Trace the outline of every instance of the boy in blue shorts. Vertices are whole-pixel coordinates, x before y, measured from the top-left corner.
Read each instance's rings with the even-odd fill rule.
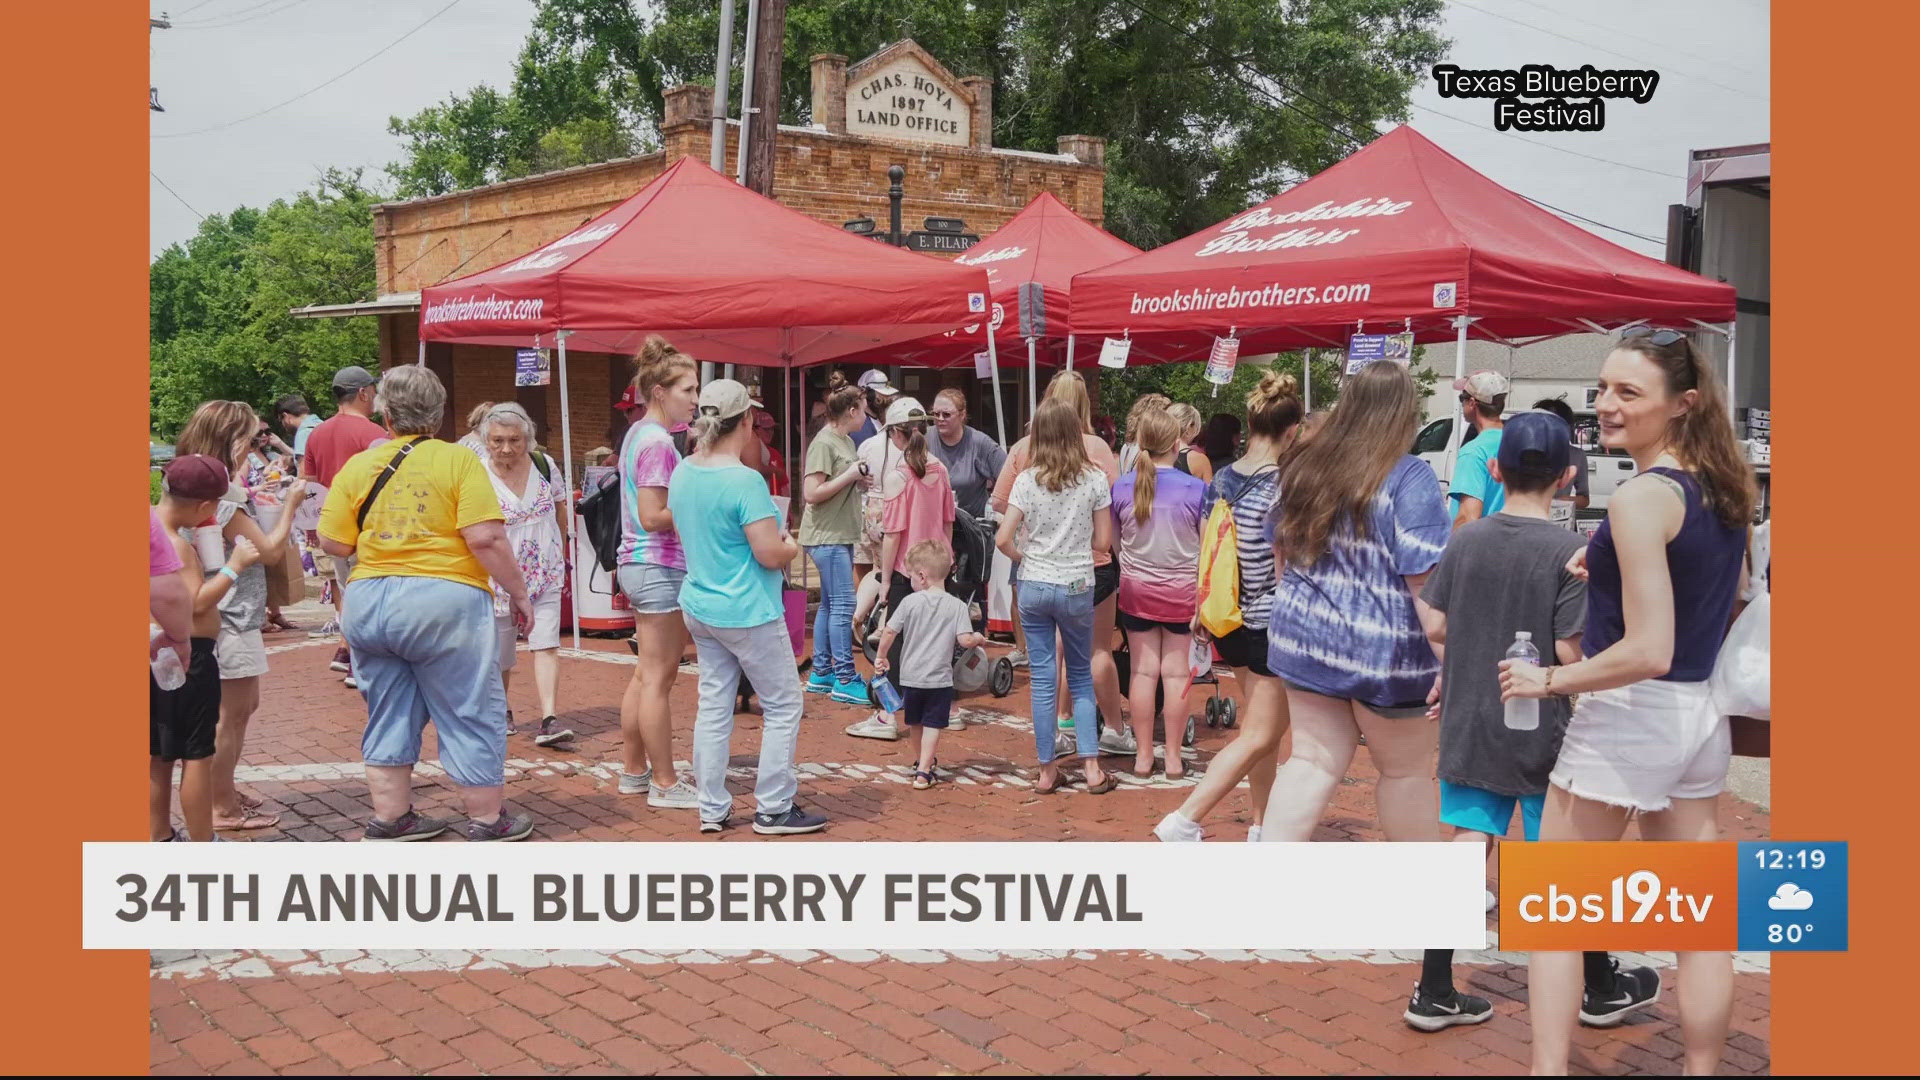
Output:
[[[1421,595],[1430,610],[1425,628],[1443,667],[1432,697],[1439,720],[1440,820],[1456,829],[1454,840],[1485,844],[1491,865],[1499,838],[1507,835],[1517,806],[1526,840],[1536,840],[1549,780],[1571,712],[1567,697],[1541,699],[1538,727],[1520,731],[1506,727],[1497,668],[1519,632],[1527,632],[1544,654],[1548,642],[1562,664],[1579,659],[1586,600],[1586,584],[1565,569],[1571,557],[1586,544],[1580,535],[1550,522],[1551,499],[1571,478],[1569,428],[1554,414],[1533,410],[1508,419],[1491,470],[1493,483],[1505,485],[1505,502],[1499,511],[1461,527],[1453,536]],[[1581,1020],[1593,1026],[1611,1026],[1658,998],[1659,976],[1647,967],[1623,969],[1604,952],[1588,952]],[[1421,1031],[1488,1020],[1492,1007],[1486,999],[1456,992],[1451,977],[1452,950],[1429,950],[1404,1020]]]

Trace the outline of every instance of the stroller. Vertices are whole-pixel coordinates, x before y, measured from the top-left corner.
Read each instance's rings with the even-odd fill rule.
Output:
[[[946,590],[969,605],[984,604],[994,548],[994,532],[991,523],[956,508],[951,537],[955,560],[946,580]],[[989,657],[983,646],[969,649],[956,647],[953,672],[955,693],[964,694],[987,689],[997,698],[1007,696],[1013,688],[1014,668],[1006,656]],[[883,616],[881,605],[876,604],[865,625],[857,628],[863,651],[871,664],[876,658]],[[877,697],[870,689],[870,697],[875,707],[880,707]]]

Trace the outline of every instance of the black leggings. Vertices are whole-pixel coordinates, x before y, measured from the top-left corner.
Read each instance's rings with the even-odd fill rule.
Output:
[[[1425,952],[1419,986],[1421,993],[1430,998],[1449,998],[1454,992],[1451,969],[1454,952],[1450,950],[1429,949]],[[1615,982],[1613,965],[1609,954],[1603,951],[1588,951],[1583,953],[1585,981],[1586,988],[1591,992],[1603,995],[1612,993]]]

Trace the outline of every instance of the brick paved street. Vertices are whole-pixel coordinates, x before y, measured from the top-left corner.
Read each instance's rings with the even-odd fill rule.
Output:
[[[656,956],[643,953],[384,953],[154,954],[152,1064],[154,1073],[893,1072],[1524,1073],[1528,1056],[1524,956],[1462,953],[1461,985],[1496,1002],[1493,1022],[1434,1035],[1415,1034],[1398,1017],[1417,973],[1414,954],[893,953]],[[840,731],[861,713],[810,696],[800,741],[801,803],[831,817],[825,840],[1147,840],[1154,822],[1183,799],[1191,782],[1139,781],[1122,770],[1122,787],[1107,796],[1034,794],[1024,672],[1010,698],[964,697],[968,727],[943,739],[940,758],[952,781],[925,793],[910,790],[911,744],[850,739]],[[364,705],[326,666],[333,642],[279,634],[241,771],[241,783],[285,814],[279,828],[229,838],[257,842],[357,839],[366,808],[357,757]],[[537,839],[765,843],[746,828],[700,837],[692,811],[654,810],[616,794],[618,697],[630,673],[623,645],[601,642],[562,660],[562,716],[580,735],[573,753],[537,749],[524,733],[509,743],[508,800],[537,816]],[[1680,1046],[1671,996],[1618,1030],[1579,1032],[1575,1070],[1609,1074],[1678,1072]],[[1739,957],[1733,1035],[1722,1067],[1731,1074],[1768,1071],[1769,981],[1766,956]],[[1372,773],[1363,750],[1316,840],[1376,841],[1369,808]],[[759,717],[741,715],[734,745],[735,814],[747,812]],[[1727,838],[1767,836],[1766,812],[1728,796],[1721,812]],[[1241,842],[1248,817],[1244,790],[1228,799],[1209,826],[1210,841]],[[457,815],[455,791],[426,768],[415,779],[421,809]],[[675,689],[676,747],[685,758],[695,680],[683,676]],[[536,717],[529,664],[520,665],[510,698],[523,729]],[[1231,735],[1204,729],[1190,759],[1200,767]],[[1650,958],[1671,980],[1670,955]]]

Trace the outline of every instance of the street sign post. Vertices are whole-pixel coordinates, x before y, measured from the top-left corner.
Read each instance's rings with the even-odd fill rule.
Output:
[[[979,241],[979,235],[966,233],[914,231],[906,235],[906,247],[916,251],[936,253],[959,253],[967,251]]]

